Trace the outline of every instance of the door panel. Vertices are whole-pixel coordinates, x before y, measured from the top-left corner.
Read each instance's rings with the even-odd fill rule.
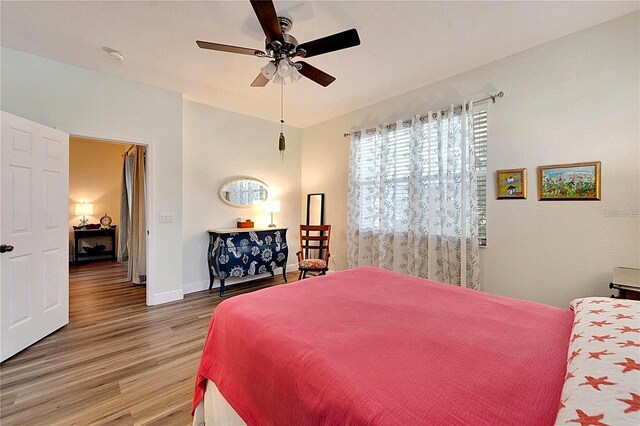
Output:
[[[9,128],[9,136],[11,140],[11,144],[14,151],[18,151],[30,155],[31,151],[31,133],[26,131],[22,131],[19,129],[11,127],[13,128]]]
[[[0,255],[0,361],[4,360],[68,323],[68,135],[57,130],[2,112],[0,163],[1,212],[0,235],[1,243],[14,246],[14,250]]]
[[[60,159],[60,142],[46,137],[44,138],[45,144],[45,152],[47,159]]]
[[[11,236],[21,233],[29,233],[31,228],[30,224],[31,220],[31,169],[29,168],[10,165],[10,177],[11,181],[9,185],[11,193],[7,195],[7,202],[13,205]],[[2,197],[6,196],[3,192]]]
[[[55,249],[44,251],[43,262],[44,265],[43,270],[44,311],[46,312],[59,306],[61,295],[63,292],[60,274],[60,249]]]
[[[44,208],[45,230],[55,230],[59,228],[60,224],[60,215],[59,202],[61,189],[60,174],[59,172],[45,170],[44,173],[45,200]]]
[[[11,314],[9,325],[11,329],[27,321],[31,320],[32,305],[31,300],[31,255],[15,256],[9,260],[7,271],[10,281],[19,282],[23,285],[17,286],[11,286],[9,298],[13,302],[10,307]]]

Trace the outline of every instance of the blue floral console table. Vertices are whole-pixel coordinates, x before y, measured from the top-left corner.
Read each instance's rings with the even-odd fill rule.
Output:
[[[220,296],[224,296],[225,279],[231,277],[241,277],[249,275],[256,275],[269,272],[273,276],[276,268],[282,267],[284,280],[287,281],[286,274],[286,268],[288,256],[288,247],[286,239],[287,228],[268,228],[264,229],[244,228],[232,228],[230,229],[216,229],[208,230],[209,238],[208,255],[207,253],[210,281],[209,290],[213,287],[215,277],[220,278]]]

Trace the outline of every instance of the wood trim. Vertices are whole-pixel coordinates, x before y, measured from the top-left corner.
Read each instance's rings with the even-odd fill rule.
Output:
[[[302,247],[300,248],[305,249],[322,250],[326,250],[330,247],[327,245],[311,245],[305,244],[300,246]]]
[[[331,225],[300,225],[300,230],[303,231],[325,231],[325,232],[330,230]]]
[[[328,236],[324,235],[314,236],[306,235],[302,235],[301,238],[302,240],[313,241],[323,241],[328,240]]]

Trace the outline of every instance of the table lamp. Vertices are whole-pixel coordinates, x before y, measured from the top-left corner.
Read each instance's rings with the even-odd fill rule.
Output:
[[[268,200],[265,204],[266,210],[270,213],[271,217],[271,222],[269,226],[270,227],[276,227],[275,223],[274,222],[274,213],[276,213],[280,212],[281,208],[281,204],[279,200]]]
[[[81,229],[86,229],[86,225],[88,224],[88,220],[85,216],[92,216],[94,212],[93,209],[93,204],[84,202],[82,203],[77,203],[75,206],[75,212],[76,216],[82,216],[80,223]]]

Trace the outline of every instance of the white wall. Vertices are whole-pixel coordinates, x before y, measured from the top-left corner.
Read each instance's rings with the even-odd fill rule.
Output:
[[[476,99],[503,89],[506,96],[491,107],[489,115],[489,170],[492,177],[496,169],[524,167],[528,169],[528,200],[495,200],[494,179],[489,179],[488,220],[488,247],[481,251],[482,287],[489,292],[564,306],[574,297],[611,294],[608,288],[614,265],[640,266],[640,222],[638,217],[605,217],[605,209],[638,209],[640,204],[639,14],[635,13],[529,50],[339,117],[303,130],[302,193],[326,192],[327,223],[333,224],[332,253],[336,269],[346,268],[346,221],[349,142],[342,134],[352,129],[372,127],[381,122],[390,122],[459,102],[466,98]],[[602,160],[602,202],[537,201],[536,167],[541,165]]]
[[[301,186],[301,130],[289,127],[285,128],[286,148],[283,160],[278,150],[279,123],[267,121],[190,101],[183,100],[183,158],[185,163],[183,178],[183,258],[182,277],[185,293],[208,288],[209,280],[206,257],[208,242],[207,229],[236,227],[236,217],[251,218],[257,227],[266,227],[270,221],[268,213],[259,206],[243,209],[231,207],[222,202],[218,195],[218,189],[223,182],[231,178],[248,176],[261,180],[269,186],[274,198],[281,200],[281,212],[274,217],[276,225],[290,227],[287,236],[289,244],[289,264],[296,264],[295,257],[298,246],[297,228],[300,222]],[[235,280],[229,279],[227,285]],[[215,285],[220,285],[217,279]]]
[[[133,139],[147,141],[151,144],[150,154],[154,168],[150,170],[152,180],[150,189],[155,195],[151,201],[155,216],[151,224],[152,255],[149,264],[154,293],[146,303],[152,304],[182,298],[182,236],[181,232],[182,212],[182,98],[180,94],[17,51],[2,47],[0,55],[2,69],[0,107],[5,111],[48,126],[64,129],[111,136],[119,140]],[[175,223],[159,224],[158,219],[160,213],[172,213],[175,217]]]

